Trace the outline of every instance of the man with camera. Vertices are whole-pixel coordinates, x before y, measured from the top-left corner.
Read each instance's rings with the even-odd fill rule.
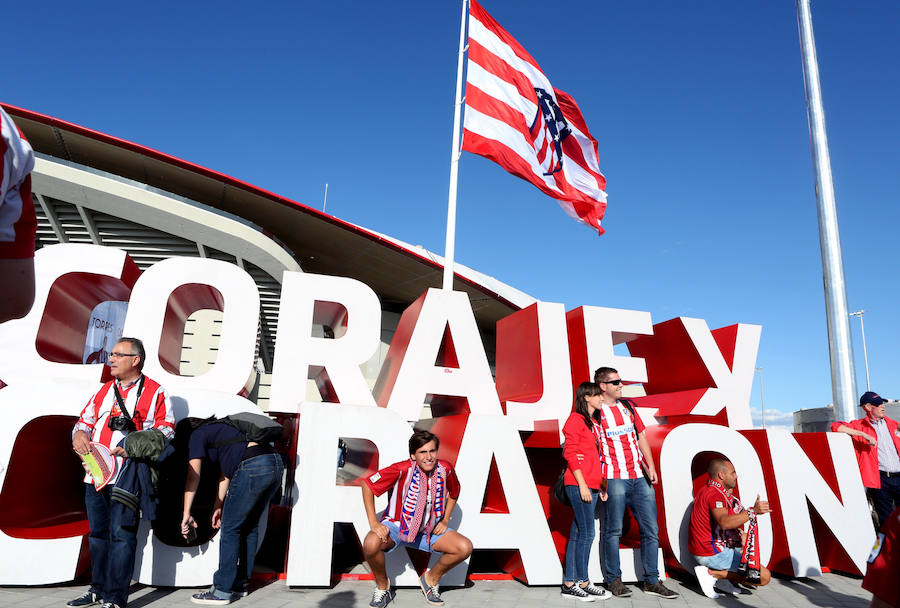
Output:
[[[174,435],[174,415],[163,388],[155,381],[141,374],[145,359],[144,347],[139,339],[122,337],[109,355],[109,366],[113,380],[106,383],[87,402],[73,430],[72,443],[74,451],[82,455],[90,452],[90,442],[100,443],[108,448],[118,461],[117,473],[128,454],[120,444],[129,433],[156,429],[169,441]],[[68,606],[87,606],[102,603],[102,608],[125,608],[134,565],[137,525],[127,525],[120,521],[122,509],[113,509],[111,498],[116,481],[115,477],[102,489],[96,491],[91,474],[85,473],[85,500],[90,530],[89,543],[92,567],[91,586],[86,593],[68,602]]]

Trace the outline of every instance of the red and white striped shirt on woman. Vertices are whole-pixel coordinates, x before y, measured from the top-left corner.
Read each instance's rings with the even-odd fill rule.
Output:
[[[601,426],[603,435],[600,444],[602,458],[607,467],[607,477],[613,479],[634,479],[644,477],[641,465],[643,458],[638,446],[638,434],[644,432],[645,427],[638,415],[633,416],[626,406],[617,400],[615,405],[610,406],[604,402],[599,410],[601,414]]]
[[[108,425],[109,418],[121,415],[112,385],[117,384],[127,411],[131,416],[137,430],[147,430],[157,427],[169,441],[174,437],[175,421],[171,406],[164,390],[157,382],[145,376],[141,376],[134,382],[124,385],[115,380],[107,382],[88,400],[72,432],[82,430],[89,435],[90,441],[100,443],[112,449],[128,434],[110,429]],[[93,479],[87,473],[84,481],[89,484]],[[144,381],[140,396],[137,394],[142,378]]]

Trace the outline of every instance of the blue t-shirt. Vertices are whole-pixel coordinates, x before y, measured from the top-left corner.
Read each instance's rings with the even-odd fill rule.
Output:
[[[234,427],[226,423],[215,423],[205,424],[195,429],[191,435],[189,445],[189,459],[206,458],[213,462],[218,463],[224,476],[231,479],[242,460],[248,442],[244,440],[226,445],[219,448],[214,447],[215,443],[238,437],[243,438],[243,434]]]

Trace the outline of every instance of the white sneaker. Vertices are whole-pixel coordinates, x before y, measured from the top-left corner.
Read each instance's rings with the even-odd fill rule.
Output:
[[[735,596],[741,595],[741,589],[735,585],[730,581],[726,579],[718,579],[715,584],[715,588],[717,592],[728,594]]]
[[[712,599],[716,599],[720,597],[715,588],[717,581],[709,572],[708,568],[704,566],[695,566],[694,571],[704,595]]]

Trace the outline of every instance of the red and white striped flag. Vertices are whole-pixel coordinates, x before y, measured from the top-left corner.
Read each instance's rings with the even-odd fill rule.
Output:
[[[606,180],[599,169],[598,144],[590,134],[578,106],[571,96],[554,88],[537,63],[519,43],[494,20],[475,0],[470,0],[469,37],[463,142],[462,148],[495,161],[507,171],[528,181],[558,200],[563,209],[575,219],[593,227],[603,234],[600,223],[606,208]]]

